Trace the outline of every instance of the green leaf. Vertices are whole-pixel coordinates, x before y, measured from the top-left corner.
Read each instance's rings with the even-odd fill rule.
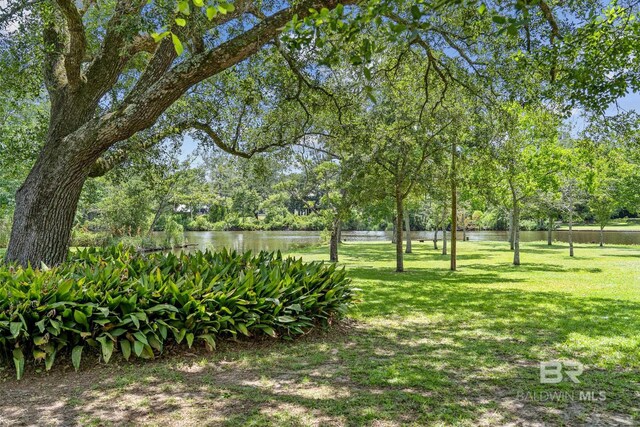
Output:
[[[185,15],[190,15],[190,6],[188,1],[184,0],[180,0],[179,2],[178,0],[178,8],[179,12]]]
[[[46,318],[42,318],[41,320],[35,323],[35,324],[38,328],[40,332],[40,333],[44,333],[45,329],[45,324]]]
[[[277,335],[273,328],[264,325],[260,325],[260,329],[261,329],[267,334],[275,338]]]
[[[411,6],[411,14],[414,20],[418,20],[422,17],[422,13],[420,9],[417,5],[416,6],[415,4]]]
[[[22,328],[22,323],[20,322],[11,322],[10,325],[10,332],[12,336],[14,339],[18,337]]]
[[[37,336],[33,338],[33,341],[35,345],[40,346],[45,344],[49,341],[48,340],[45,336]]]
[[[136,339],[141,342],[145,344],[148,344],[148,342],[147,338],[145,334],[139,331],[133,334]]]
[[[173,33],[171,33],[172,40],[175,50],[178,55],[180,55],[183,53],[184,49],[182,44],[179,38]]]
[[[179,311],[175,306],[168,304],[158,304],[146,310],[147,313],[153,313],[162,311],[179,312]]]
[[[145,344],[141,342],[136,340],[135,342],[134,340],[134,350],[135,354],[139,357],[141,357],[142,353],[144,350],[144,348]]]
[[[112,340],[106,336],[102,336],[97,338],[97,341],[101,343],[102,355],[105,363],[108,363],[110,359],[113,352],[114,346],[114,344]]]
[[[131,345],[129,341],[127,340],[121,340],[120,343],[121,350],[124,358],[128,361],[130,357],[131,353]]]
[[[217,15],[217,9],[214,7],[207,7],[206,12],[207,17],[210,21],[214,19]]]
[[[74,310],[74,320],[79,324],[85,326],[89,330],[89,326],[86,315],[81,311],[79,310]]]
[[[176,24],[181,27],[185,27],[186,25],[186,20],[182,18],[176,18],[175,21]]]
[[[204,334],[199,336],[199,338],[202,338],[205,342],[205,344],[208,350],[211,351],[215,350],[216,346],[216,344],[214,338],[209,334]]]
[[[492,17],[492,21],[498,24],[502,24],[506,23],[506,18],[500,15],[495,15]]]
[[[247,336],[250,336],[249,332],[245,324],[243,323],[238,323],[237,325],[236,323],[236,328],[242,333]]]
[[[478,11],[478,13],[481,15],[483,15],[486,11],[487,8],[485,3],[483,3],[479,6]]]
[[[54,363],[57,352],[55,349],[49,353],[45,359],[45,368],[48,372],[50,370]]]
[[[193,0],[193,4],[197,7],[203,7],[204,5],[204,1],[202,0]]]
[[[25,360],[24,355],[21,349],[17,348],[13,350],[13,359],[16,371],[18,381],[22,378],[24,372],[24,368]]]
[[[72,351],[72,363],[74,368],[76,372],[79,370],[81,358],[82,354],[83,346],[75,346]]]
[[[187,343],[189,348],[191,349],[194,338],[194,334],[192,333],[187,333],[186,336]]]
[[[221,8],[227,12],[232,12],[235,10],[235,6],[231,3],[225,2],[221,2],[219,6]]]
[[[166,37],[172,33],[169,31],[165,31],[159,34],[154,32],[155,33],[151,33],[151,35],[155,42],[157,43],[164,39]]]

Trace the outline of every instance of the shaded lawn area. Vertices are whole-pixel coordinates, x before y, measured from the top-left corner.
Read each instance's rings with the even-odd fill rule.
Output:
[[[576,246],[576,258],[569,258],[566,247],[524,243],[521,267],[510,266],[511,253],[505,243],[461,242],[458,272],[448,272],[448,258],[432,249],[431,243],[416,243],[406,262],[408,273],[393,273],[394,247],[387,243],[342,244],[342,259],[361,294],[362,303],[353,310],[348,321],[328,331],[314,333],[293,342],[224,342],[216,353],[179,351],[150,362],[116,363],[84,368],[78,373],[60,368],[50,373],[28,372],[23,381],[16,382],[9,368],[1,373],[4,382],[0,392],[0,424],[116,425],[268,425],[287,426],[310,425],[637,425],[640,421],[640,248]],[[579,383],[539,384],[539,362],[553,359],[576,360],[586,365]],[[297,253],[307,259],[326,259],[326,248],[313,248]],[[606,400],[580,400],[579,392],[605,393]],[[556,400],[549,399],[549,392],[561,392]]]

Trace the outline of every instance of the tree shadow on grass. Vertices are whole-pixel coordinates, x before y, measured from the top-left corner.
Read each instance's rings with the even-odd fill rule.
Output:
[[[349,327],[339,327],[289,343],[279,342],[264,346],[249,342],[222,345],[223,349],[211,355],[173,356],[150,362],[125,363],[86,369],[77,374],[59,371],[20,382],[10,381],[0,391],[0,424],[119,425],[355,425],[369,425],[374,423],[500,425],[509,424],[591,424],[600,419],[611,425],[637,421],[638,370],[640,363],[637,332],[640,328],[640,303],[604,299],[576,297],[562,293],[488,289],[468,284],[495,282],[498,273],[456,273],[416,271],[401,275],[381,270],[352,269],[350,273],[364,289],[363,300],[355,314],[363,320]],[[578,360],[588,365],[578,384],[564,383],[554,386],[540,384],[538,362],[557,358]],[[604,390],[607,394],[607,402],[587,401],[575,406],[571,401],[541,402],[521,397],[524,392]]]
[[[493,271],[502,272],[513,272],[517,271],[532,272],[537,271],[546,272],[579,273],[577,272],[601,273],[602,269],[597,267],[591,268],[567,267],[558,264],[542,263],[523,263],[523,264],[516,266],[512,264],[494,264],[489,267],[486,264],[464,264],[463,268],[467,268],[481,270],[485,270],[489,268]]]

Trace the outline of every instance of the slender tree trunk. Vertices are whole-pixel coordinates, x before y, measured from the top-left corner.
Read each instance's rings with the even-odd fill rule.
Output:
[[[456,159],[455,144],[452,144],[451,151],[451,223],[451,246],[450,269],[451,271],[455,271],[457,267],[457,201],[456,178]]]
[[[569,221],[569,247],[570,257],[574,257],[574,250],[572,234],[573,228],[573,204],[571,200],[570,204]]]
[[[518,202],[514,200],[513,217],[513,222],[512,226],[513,230],[513,242],[514,252],[513,265],[520,265],[520,231],[519,222],[520,210]]]
[[[165,198],[161,200],[159,205],[155,212],[154,217],[150,226],[148,230],[147,235],[148,236],[152,233],[161,215],[165,209],[167,205],[167,198]]]
[[[548,246],[551,246],[552,245],[552,241],[553,221],[553,217],[551,214],[549,217],[548,223],[547,238],[547,242]]]
[[[83,167],[81,162],[74,162],[74,166],[70,166],[70,162],[60,156],[56,158],[55,154],[48,152],[41,155],[25,181],[16,194],[16,204],[11,235],[6,255],[6,262],[15,262],[24,266],[30,264],[35,268],[40,268],[41,263],[51,266],[62,263],[66,258],[75,215],[82,188],[89,172]]]
[[[392,244],[396,244],[397,240],[397,217],[394,217],[393,220],[392,238],[391,242]]]
[[[396,272],[404,272],[403,259],[403,237],[402,233],[403,227],[403,199],[400,192],[400,188],[396,188],[396,228]]]
[[[330,262],[338,262],[338,250],[340,235],[341,225],[341,221],[336,217],[332,223],[332,227],[330,239]]]
[[[604,234],[603,232],[604,226],[601,225],[600,228],[600,245],[598,246],[603,247],[604,245]]]
[[[437,250],[438,248],[438,243],[437,245],[438,239],[439,226],[437,224],[434,228],[434,234],[433,241],[434,249]]]
[[[442,225],[443,241],[442,239],[443,246],[442,251],[442,255],[447,255],[447,240],[446,219],[446,204],[443,210],[443,218]]]
[[[411,232],[410,227],[410,218],[408,212],[409,211],[405,209],[404,213],[405,219],[406,242],[406,244],[405,253],[409,254],[412,253],[412,244],[410,232]]]
[[[508,229],[509,236],[510,248],[513,252],[514,248],[514,224],[513,209],[510,213],[509,220],[509,231]]]
[[[464,217],[463,215],[462,230],[463,241],[465,241],[467,240],[466,231],[466,214]]]

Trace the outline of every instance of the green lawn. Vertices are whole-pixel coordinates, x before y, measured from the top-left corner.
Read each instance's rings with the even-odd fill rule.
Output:
[[[640,222],[633,220],[626,221],[620,220],[611,220],[606,226],[603,230],[616,231],[640,231]],[[574,230],[593,231],[599,231],[601,227],[597,224],[577,224],[572,226]],[[568,224],[564,223],[557,228],[559,230],[568,231]]]
[[[50,373],[28,372],[23,381],[17,383],[8,367],[3,373],[4,383],[0,390],[0,425],[26,423],[73,425],[249,425],[253,426],[344,425],[637,425],[640,418],[640,248],[616,246],[599,247],[576,245],[576,258],[569,258],[566,247],[524,243],[520,268],[510,265],[511,254],[504,243],[463,242],[459,246],[459,272],[448,272],[448,259],[431,248],[431,243],[414,243],[414,253],[406,257],[407,274],[393,273],[394,249],[389,243],[342,244],[342,260],[361,293],[362,303],[351,313],[350,320],[326,332],[314,333],[293,342],[259,342],[223,343],[215,354],[179,351],[150,362],[117,363],[83,368],[78,374],[61,368]],[[539,384],[539,362],[554,359],[580,361],[585,367],[579,383]],[[312,248],[303,252],[304,259],[326,259],[326,248]],[[605,401],[580,399],[580,392],[599,397],[604,392]]]

